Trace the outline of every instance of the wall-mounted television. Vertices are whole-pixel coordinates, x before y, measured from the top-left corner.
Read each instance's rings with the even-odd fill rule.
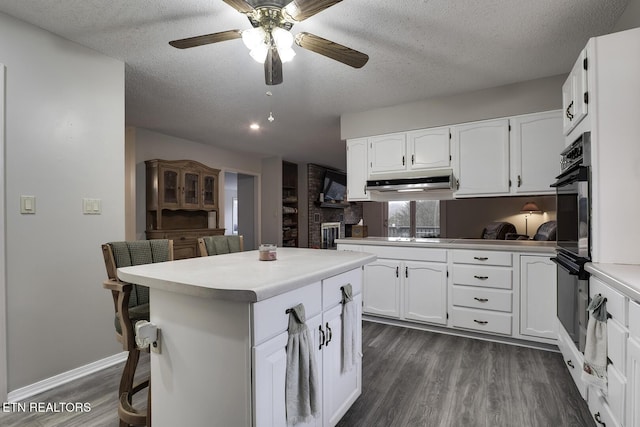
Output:
[[[325,203],[333,201],[340,202],[346,200],[346,175],[345,173],[333,170],[327,170],[325,173],[323,189]]]

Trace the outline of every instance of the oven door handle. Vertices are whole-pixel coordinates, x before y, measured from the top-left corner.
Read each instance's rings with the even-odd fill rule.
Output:
[[[577,264],[572,262],[571,260],[561,256],[562,255],[557,255],[559,256],[550,258],[551,261],[555,263],[569,274],[574,276],[578,276],[578,279],[585,280],[589,278],[589,273]]]
[[[555,178],[557,179],[556,183],[550,185],[550,187],[561,187],[572,184],[577,181],[588,181],[588,168],[583,166],[576,165]]]

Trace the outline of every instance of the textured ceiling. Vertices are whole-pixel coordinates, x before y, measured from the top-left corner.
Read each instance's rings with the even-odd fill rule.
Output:
[[[361,69],[355,69],[293,45],[297,53],[293,62],[284,64],[284,84],[266,87],[262,65],[254,62],[240,39],[184,50],[169,47],[170,40],[234,29],[250,29],[248,19],[220,0],[1,0],[0,11],[126,62],[126,124],[225,148],[266,155],[279,155],[287,160],[318,163],[338,167],[345,167],[344,143],[340,141],[340,114],[355,112],[566,73],[588,38],[610,32],[629,0],[345,0],[293,27],[292,33],[307,31],[368,54],[371,60]],[[262,127],[258,132],[248,130],[250,122],[259,122]],[[276,119],[272,124],[266,120],[271,110]]]

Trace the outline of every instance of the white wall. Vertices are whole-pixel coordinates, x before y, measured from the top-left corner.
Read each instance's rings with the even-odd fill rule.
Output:
[[[282,157],[271,157],[262,160],[263,182],[274,183],[271,185],[263,185],[261,190],[262,200],[262,209],[261,220],[263,227],[261,237],[259,243],[270,243],[282,246]]]
[[[135,133],[136,179],[136,235],[138,239],[145,239],[145,165],[144,161],[152,159],[175,160],[181,160],[185,159],[199,161],[207,166],[221,170],[219,186],[220,198],[224,191],[224,172],[228,171],[260,176],[261,172],[261,158],[253,155],[221,149],[211,145],[199,143],[188,140],[167,135],[141,128],[135,128]],[[225,207],[224,198],[219,210],[219,216],[218,221],[220,226],[224,227],[225,221]],[[258,234],[260,231],[260,224],[258,224]]]
[[[124,238],[124,63],[113,59],[0,13],[0,63],[6,64],[6,159],[5,168],[6,202],[6,245],[7,349],[8,365],[8,390],[12,391],[122,351],[114,338],[112,298],[100,284],[107,278],[99,244]],[[82,198],[98,198],[102,200],[102,215],[82,215]],[[20,195],[36,196],[36,213],[31,215],[20,214]]]
[[[640,0],[630,0],[623,14],[618,21],[615,26],[612,32],[616,32],[638,27],[640,27]]]
[[[453,124],[558,109],[562,108],[561,87],[567,75],[561,75],[456,95],[429,99],[417,102],[362,112],[341,115],[341,139],[347,139]]]

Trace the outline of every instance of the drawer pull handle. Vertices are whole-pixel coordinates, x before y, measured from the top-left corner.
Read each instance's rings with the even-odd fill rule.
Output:
[[[473,319],[475,320],[473,321],[479,324],[484,325],[488,323],[488,321],[481,321]]]
[[[488,302],[488,299],[486,298],[482,298],[474,297],[474,298],[476,301],[484,303],[484,302]]]
[[[604,427],[606,427],[606,423],[602,422],[600,418],[600,412],[597,412],[594,416],[595,420]]]
[[[332,338],[332,331],[330,327],[328,322],[326,323],[327,335],[327,339],[325,345],[326,347],[331,342]]]
[[[325,343],[325,334],[323,330],[321,324],[319,327],[319,332],[321,337],[319,346],[319,350],[321,350]]]
[[[567,363],[567,365],[573,369],[575,368],[575,367],[571,360],[569,360],[565,363]]]
[[[482,276],[474,275],[474,278],[481,280],[485,280],[488,279],[488,276]]]
[[[474,256],[474,259],[480,261],[484,261],[488,260],[488,257],[478,257]]]

